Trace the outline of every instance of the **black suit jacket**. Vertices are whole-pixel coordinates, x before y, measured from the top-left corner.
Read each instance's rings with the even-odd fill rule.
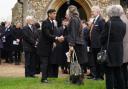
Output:
[[[37,47],[37,53],[41,56],[50,56],[52,50],[53,44],[53,43],[55,40],[54,30],[54,26],[53,25],[49,19],[46,19],[46,20],[42,22],[42,30],[41,35],[39,41],[39,43]]]
[[[38,38],[38,33],[34,26],[32,26],[33,28],[33,32],[27,24],[25,27],[24,26],[22,31],[23,37],[23,47],[24,51],[28,51],[31,52],[35,51],[35,45]]]
[[[100,15],[94,24],[93,28],[91,32],[91,47],[94,48],[101,48],[100,38],[101,34],[102,30],[103,31],[105,23],[105,21]]]
[[[13,28],[10,26],[9,28],[5,28],[4,32],[5,30],[5,33],[4,34],[6,42],[4,44],[4,48],[7,50],[12,50],[13,42]]]

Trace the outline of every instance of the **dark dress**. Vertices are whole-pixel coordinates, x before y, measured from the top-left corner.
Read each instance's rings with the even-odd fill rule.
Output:
[[[67,59],[66,61],[66,54],[65,54],[68,50],[68,44],[66,40],[62,43],[56,42],[54,43],[56,43],[56,47],[54,47],[52,53],[50,62],[52,63],[50,64],[56,64],[61,65],[65,63],[66,63]],[[59,37],[60,36],[62,35],[66,37],[65,31],[66,33],[67,29],[63,29],[62,27],[59,28],[55,30],[55,35]]]
[[[59,28],[54,30],[54,34],[59,37],[59,36],[63,35],[65,37],[65,41],[63,43],[55,42],[56,43],[56,47],[53,48],[52,53],[50,59],[50,63],[51,65],[50,70],[49,73],[50,71],[49,76],[52,77],[58,77],[58,67],[64,65],[66,65],[67,61],[66,53],[68,50],[68,44],[66,40],[67,33],[67,29],[65,27],[65,29],[62,27]]]
[[[88,60],[88,62],[84,64],[84,69],[86,73],[87,71],[86,72],[87,65],[89,68],[90,64],[90,60],[89,59],[91,58],[91,54],[90,51],[87,50],[87,47],[89,47],[89,30],[86,26],[84,29],[83,27],[83,32],[84,44],[85,49],[87,54]]]

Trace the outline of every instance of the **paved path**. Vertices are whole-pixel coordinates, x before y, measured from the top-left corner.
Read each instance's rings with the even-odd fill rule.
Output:
[[[2,63],[0,66],[0,77],[24,77],[24,65],[23,64],[19,65],[10,64]],[[65,75],[61,73],[61,72],[60,70],[59,77],[69,76],[67,75]],[[41,75],[36,75],[39,76]]]
[[[10,64],[2,63],[0,66],[0,77],[20,77],[24,76],[24,65],[22,64],[23,65],[18,65]]]

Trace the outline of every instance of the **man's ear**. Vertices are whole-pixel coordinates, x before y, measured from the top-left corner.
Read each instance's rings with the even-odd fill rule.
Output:
[[[48,17],[50,17],[51,13],[50,14],[49,12]]]

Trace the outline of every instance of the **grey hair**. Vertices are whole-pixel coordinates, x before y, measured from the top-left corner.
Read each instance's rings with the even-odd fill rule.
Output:
[[[112,5],[107,7],[107,11],[106,11],[109,17],[115,16],[119,16],[120,17],[124,11],[123,12],[123,8],[119,5]]]
[[[26,19],[26,21],[34,18],[32,17],[34,16],[27,16]]]
[[[120,5],[116,5],[119,9],[121,14],[124,14],[125,13],[123,7]]]

